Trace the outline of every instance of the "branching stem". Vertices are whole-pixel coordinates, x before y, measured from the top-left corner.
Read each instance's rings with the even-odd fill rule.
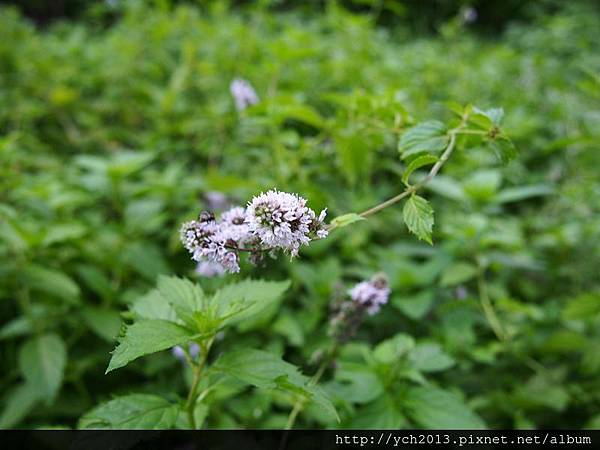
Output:
[[[458,126],[448,131],[448,144],[438,160],[432,167],[427,175],[417,183],[408,187],[401,193],[383,202],[360,213],[359,215],[364,218],[371,216],[388,207],[413,194],[430,182],[435,177],[451,155],[455,147],[457,134],[462,133],[468,119],[468,114],[465,114]],[[337,227],[331,225],[327,228],[331,231]]]

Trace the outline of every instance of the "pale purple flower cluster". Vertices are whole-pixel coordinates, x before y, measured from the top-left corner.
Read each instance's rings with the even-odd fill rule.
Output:
[[[463,9],[462,9],[460,13],[463,23],[468,24],[474,23],[477,19],[478,18],[478,14],[476,9],[472,7],[467,7]]]
[[[185,353],[184,349],[180,346],[174,346],[171,350],[174,357],[181,361],[185,361]],[[197,358],[200,352],[200,346],[196,343],[190,343],[188,348],[188,352],[189,356],[193,359]]]
[[[239,272],[239,257],[236,250],[241,242],[247,237],[243,235],[241,228],[245,228],[243,224],[240,226],[232,226],[229,222],[217,221],[212,213],[202,212],[198,219],[183,223],[180,232],[180,238],[184,246],[192,255],[192,259],[198,262],[208,262],[221,267],[225,271],[236,273]]]
[[[318,218],[313,210],[307,207],[305,199],[294,194],[271,190],[256,197],[248,204],[246,220],[248,224],[250,232],[257,236],[263,245],[273,248],[278,248],[288,252],[293,256],[297,255],[301,245],[308,245],[313,238],[325,238],[328,233],[324,224],[326,210],[321,211]]]
[[[380,274],[377,274],[368,281],[363,281],[354,286],[349,292],[351,300],[365,307],[369,315],[374,315],[379,311],[381,306],[387,303],[390,294],[390,290],[386,277]]]
[[[264,253],[280,249],[296,257],[301,246],[309,244],[312,240],[327,237],[327,230],[324,223],[326,209],[317,216],[314,211],[306,206],[306,200],[294,194],[272,190],[255,197],[246,207],[234,207],[222,213],[218,221],[212,213],[206,212],[201,213],[197,220],[188,221],[183,224],[180,231],[180,238],[184,246],[192,254],[192,259],[198,262],[197,272],[202,276],[217,276],[227,272],[239,273],[239,252],[248,252],[252,263],[260,261]]]
[[[234,99],[237,111],[242,111],[248,107],[255,104],[259,102],[259,97],[254,89],[248,81],[240,78],[236,78],[231,82],[230,87],[230,91]]]
[[[330,305],[331,311],[328,334],[332,337],[339,343],[344,343],[353,338],[363,322],[365,318],[365,314],[373,315],[380,311],[381,306],[387,303],[390,293],[387,278],[384,273],[377,273],[370,280],[361,282],[357,284],[351,289],[345,292],[340,288],[336,290],[336,294]]]

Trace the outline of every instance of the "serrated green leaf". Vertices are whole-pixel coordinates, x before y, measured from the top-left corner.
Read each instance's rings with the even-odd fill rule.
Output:
[[[254,280],[249,279],[234,283],[228,284],[216,292],[210,303],[218,308],[218,317],[227,317],[227,323],[230,324],[236,323],[241,330],[248,330],[261,323],[264,318],[268,319],[275,311],[270,308],[276,305],[290,285],[289,280],[281,281],[276,281]]]
[[[38,390],[39,395],[49,404],[53,401],[62,383],[67,356],[67,352],[66,347],[62,339],[57,334],[45,334],[29,339],[21,348],[19,354],[19,367],[28,384]]]
[[[425,152],[433,153],[441,151],[447,146],[448,140],[446,133],[446,127],[442,122],[436,121],[425,121],[407,130],[400,139],[398,147],[402,159]]]
[[[495,138],[487,140],[487,144],[494,152],[500,161],[504,164],[506,164],[515,158],[518,152],[515,146],[511,140],[504,136],[499,136]]]
[[[409,230],[420,239],[425,241],[432,245],[431,235],[434,222],[433,214],[433,210],[427,201],[423,198],[417,195],[412,195],[406,202],[403,209],[403,219]]]
[[[175,323],[164,320],[142,320],[131,325],[126,328],[125,335],[119,339],[119,344],[114,350],[108,367],[106,373],[126,365],[130,362],[142,356],[170,348],[177,345],[183,345],[189,341],[194,337],[194,333],[188,329]]]
[[[339,419],[332,403],[318,387],[310,384],[309,378],[301,374],[299,369],[295,366],[282,360],[280,357],[265,351],[252,349],[243,349],[227,353],[221,356],[210,370],[224,373],[246,383],[262,389],[282,389],[297,394],[301,394],[326,410]]]
[[[179,278],[174,276],[164,276],[160,275],[158,279],[158,290],[163,298],[173,309],[179,318],[189,326],[195,327],[195,313],[201,311],[204,306],[204,293],[199,286],[186,279]]]
[[[407,390],[403,403],[409,416],[414,420],[417,425],[426,429],[482,429],[486,427],[485,423],[455,394],[441,389],[428,386],[429,387],[412,387]]]
[[[118,397],[105,403],[101,404],[82,416],[78,424],[78,428],[83,429],[148,429],[155,430],[172,428],[178,418],[179,406],[161,397],[145,394],[131,394],[122,397]]]
[[[244,382],[260,388],[277,388],[276,378],[286,374],[290,380],[302,383],[305,379],[297,367],[284,361],[279,357],[271,353],[259,350],[251,349],[241,349],[232,351],[222,355],[213,366],[212,370],[223,372]]]
[[[331,225],[336,228],[341,228],[356,222],[358,221],[367,220],[358,214],[354,213],[349,213],[335,218],[331,221]]]
[[[172,307],[165,300],[156,288],[145,295],[137,299],[131,306],[131,310],[138,319],[157,319],[171,321],[176,321],[176,314]]]
[[[439,159],[433,155],[422,155],[411,161],[405,170],[402,176],[402,181],[405,185],[409,185],[408,181],[411,174],[416,170],[422,167],[436,163]]]

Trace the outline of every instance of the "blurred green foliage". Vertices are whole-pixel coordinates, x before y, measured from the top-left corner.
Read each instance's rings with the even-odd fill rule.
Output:
[[[123,319],[121,312],[151,289],[159,273],[194,276],[192,264],[176,238],[179,224],[206,207],[205,193],[218,190],[240,204],[261,190],[274,187],[304,195],[315,210],[327,206],[331,216],[362,210],[401,191],[404,166],[398,155],[398,138],[408,126],[426,119],[447,120],[455,103],[505,108],[504,128],[520,150],[519,157],[505,167],[485,148],[456,153],[424,193],[436,210],[433,247],[414,239],[404,227],[400,205],[345,228],[301,253],[301,259],[271,261],[265,268],[243,268],[244,275],[293,282],[282,302],[255,321],[228,331],[215,345],[215,355],[248,346],[276,353],[312,374],[315,353],[326,345],[327,306],[335,290],[384,270],[392,283],[392,302],[363,326],[356,340],[346,345],[323,383],[340,413],[341,423],[310,406],[298,426],[336,427],[600,427],[600,131],[600,54],[597,48],[598,13],[586,3],[568,6],[525,25],[509,25],[502,34],[485,40],[472,34],[464,22],[452,18],[441,23],[435,36],[411,37],[404,27],[377,28],[373,13],[355,14],[330,2],[319,16],[283,10],[274,14],[260,5],[239,10],[219,2],[173,7],[131,2],[118,5],[119,19],[103,31],[82,22],[59,22],[39,31],[12,9],[0,9],[0,363],[1,427],[75,426],[81,415],[114,394],[186,392],[190,374],[167,352],[139,360],[118,372],[103,374]],[[206,399],[211,409],[202,418],[206,427],[283,427],[290,404],[279,394],[224,384]],[[238,75],[253,82],[262,102],[238,115],[229,93],[229,82]],[[200,281],[208,292],[242,275]]]

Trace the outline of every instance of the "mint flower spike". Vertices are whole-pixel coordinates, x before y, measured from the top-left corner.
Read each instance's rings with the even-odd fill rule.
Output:
[[[338,345],[347,342],[355,336],[365,318],[365,314],[374,315],[379,312],[382,306],[387,303],[391,292],[386,276],[382,273],[377,273],[369,280],[358,283],[353,288],[346,291],[338,290],[330,305],[331,310],[328,333]]]
[[[252,86],[247,80],[240,78],[235,78],[230,85],[230,91],[234,99],[235,104],[238,111],[243,111],[248,107],[253,105],[259,102],[259,98],[256,92]]]
[[[246,222],[251,233],[257,237],[264,246],[281,249],[289,253],[292,257],[297,256],[299,249],[302,245],[307,245],[314,239],[325,238],[328,234],[324,222],[327,210],[322,211],[317,218],[314,211],[306,206],[307,200],[297,195],[275,190],[271,190],[255,197],[249,202],[246,212]]]
[[[384,274],[376,274],[368,281],[364,281],[356,285],[348,292],[352,300],[353,301],[363,306],[369,315],[373,315],[380,311],[381,306],[387,303],[391,291],[390,290],[387,279]]]
[[[328,234],[325,223],[326,209],[317,216],[313,210],[306,206],[307,200],[295,194],[271,190],[253,198],[246,208],[237,205],[222,213],[218,221],[212,212],[202,212],[197,219],[185,222],[180,229],[180,240],[193,259],[199,263],[195,271],[200,275],[208,277],[219,276],[226,272],[235,273],[239,272],[240,252],[250,253],[249,261],[254,264],[261,262],[265,253],[273,254],[275,250],[281,250],[295,257],[302,245],[308,245],[312,240],[325,238]]]

